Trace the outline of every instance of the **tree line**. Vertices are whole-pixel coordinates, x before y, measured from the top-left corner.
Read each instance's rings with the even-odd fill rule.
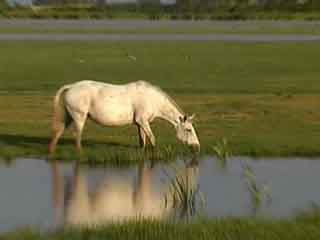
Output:
[[[59,7],[59,10],[47,10],[41,14],[40,12],[34,13],[31,12],[31,17],[44,18],[51,14],[57,17],[81,18],[78,13],[81,8],[82,12],[97,12],[89,16],[97,18],[113,17],[117,11],[138,12],[146,13],[152,19],[158,19],[162,16],[168,16],[173,19],[199,19],[203,18],[222,19],[238,20],[247,19],[262,19],[266,18],[275,19],[283,18],[293,19],[296,12],[305,12],[312,15],[305,18],[311,20],[320,20],[320,16],[318,13],[320,9],[320,0],[136,0],[132,0],[127,3],[123,0],[121,4],[113,4],[118,0],[28,0],[34,5],[55,7]],[[9,6],[7,1],[11,2],[10,7],[18,7],[24,5],[19,5],[19,1],[26,1],[24,0],[0,0],[0,15],[12,17],[16,17],[19,13],[11,11],[12,16],[8,12]],[[61,16],[64,14],[62,10],[69,11],[68,16]],[[273,13],[269,16],[263,14],[265,13]]]
[[[252,7],[256,6],[261,7],[296,7],[318,7],[320,4],[320,0],[174,0],[170,3],[175,2],[175,6],[188,7],[201,6],[210,8],[227,7]],[[46,4],[51,5],[57,5],[80,4],[100,4],[98,5],[104,4],[115,3],[117,0],[30,0],[36,5]],[[136,4],[155,4],[164,5],[169,1],[163,0],[136,0]],[[4,6],[7,3],[13,2],[17,3],[21,2],[22,3],[26,0],[0,0],[0,6]]]

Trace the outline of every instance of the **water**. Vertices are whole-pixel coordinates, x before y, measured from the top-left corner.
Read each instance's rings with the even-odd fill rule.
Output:
[[[208,157],[195,161],[178,161],[169,165],[156,165],[151,168],[149,162],[128,168],[91,168],[73,163],[50,163],[45,161],[32,159],[18,159],[7,166],[4,162],[0,162],[0,188],[2,192],[0,196],[0,232],[8,231],[25,226],[31,226],[44,229],[60,226],[66,223],[71,224],[104,223],[116,220],[130,219],[140,216],[163,219],[173,215],[181,215],[187,213],[172,206],[170,191],[170,181],[179,175],[179,179],[187,180],[189,189],[194,189],[197,214],[213,217],[218,216],[250,216],[255,215],[267,217],[289,217],[320,203],[320,192],[317,186],[319,179],[320,161],[315,159],[258,159],[236,157],[229,160],[225,165],[216,159]],[[258,188],[257,193],[248,189],[248,182],[252,186],[256,184]],[[165,196],[170,200],[165,204]]]

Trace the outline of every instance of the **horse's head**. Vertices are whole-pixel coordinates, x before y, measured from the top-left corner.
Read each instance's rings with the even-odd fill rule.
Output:
[[[200,148],[200,144],[195,130],[192,123],[192,119],[194,118],[194,115],[193,115],[188,117],[188,116],[179,117],[179,123],[178,123],[176,128],[177,130],[177,138],[181,141],[186,144],[195,147],[199,152]]]

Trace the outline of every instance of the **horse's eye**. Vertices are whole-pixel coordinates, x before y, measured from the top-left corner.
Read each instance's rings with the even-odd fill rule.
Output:
[[[192,132],[192,130],[190,129],[186,129],[187,132]]]

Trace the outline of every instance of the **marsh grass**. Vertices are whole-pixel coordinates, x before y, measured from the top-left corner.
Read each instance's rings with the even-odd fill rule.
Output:
[[[167,193],[166,192],[164,196],[165,208],[172,208],[179,218],[188,220],[192,217],[199,213],[199,209],[203,209],[205,205],[205,200],[204,196],[199,189],[199,185],[194,178],[197,176],[189,176],[185,174],[180,174],[183,170],[177,167],[173,167],[175,177],[171,178],[168,174],[169,179],[171,179],[169,185],[169,189]]]
[[[121,224],[110,224],[93,228],[65,228],[58,230],[47,232],[42,232],[30,229],[24,229],[0,235],[1,240],[18,240],[22,239],[35,240],[46,239],[57,240],[104,239],[134,239],[145,240],[149,239],[158,240],[177,240],[181,239],[186,240],[210,239],[217,240],[253,239],[266,240],[303,240],[307,238],[309,240],[317,240],[320,236],[319,223],[320,217],[319,213],[307,213],[304,218],[282,219],[279,220],[250,218],[233,218],[199,219],[189,222],[175,222],[152,220],[142,220],[137,222],[131,221]],[[310,214],[311,218],[307,217]]]
[[[93,147],[88,147],[80,154],[73,149],[73,146],[71,146],[66,149],[65,148],[52,155],[47,157],[51,160],[66,160],[79,159],[81,162],[92,165],[104,165],[120,167],[124,167],[137,164],[137,162],[141,162],[146,160],[150,161],[154,163],[159,163],[170,162],[178,158],[189,156],[191,154],[188,148],[180,147],[174,147],[171,145],[161,145],[156,148],[152,148],[142,149],[139,146],[127,148],[119,146],[120,147],[108,147],[99,145],[98,144],[99,148],[92,146]]]
[[[300,211],[296,214],[295,219],[297,221],[301,222],[316,223],[320,225],[320,217],[319,219],[320,213],[320,208],[319,204],[315,203],[312,203],[310,208],[306,210]]]
[[[226,138],[222,138],[222,140],[218,141],[217,142],[212,148],[214,154],[218,160],[218,161],[222,168],[226,168],[227,164],[227,160],[232,156],[231,148],[230,147],[227,139]]]
[[[141,161],[148,160],[152,162],[170,162],[178,157],[189,153],[182,148],[174,148],[170,145],[164,145],[153,149],[153,148],[142,149],[138,148],[133,150],[127,150],[119,151],[121,150],[105,151],[102,153],[93,151],[89,151],[87,157],[83,160],[91,164],[99,163],[106,164],[112,163],[121,165],[125,163],[130,164],[134,164]]]
[[[263,203],[270,204],[272,200],[270,190],[267,184],[260,184],[258,183],[258,179],[249,163],[246,160],[242,161],[243,175],[245,179],[246,184],[248,191],[249,191],[252,204],[252,209],[254,214],[256,214]]]

